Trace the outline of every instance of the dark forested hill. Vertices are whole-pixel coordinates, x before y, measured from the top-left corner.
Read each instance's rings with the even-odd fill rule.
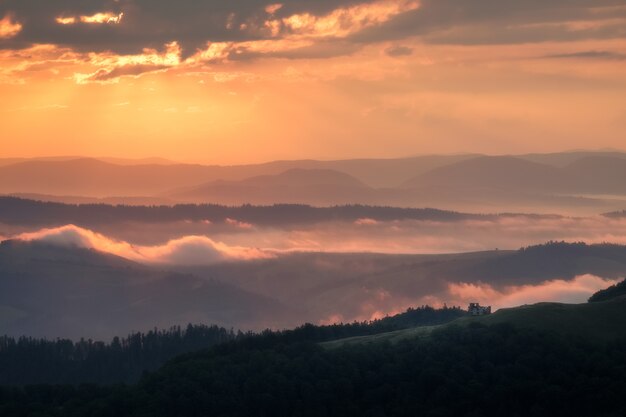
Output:
[[[421,209],[356,205],[325,207],[316,207],[294,204],[282,204],[263,206],[244,205],[240,206],[227,206],[212,204],[189,204],[170,206],[133,206],[98,204],[68,204],[36,201],[11,197],[0,197],[0,223],[24,225],[54,225],[75,224],[87,227],[102,224],[127,222],[132,221],[148,223],[183,221],[200,221],[223,222],[228,218],[234,218],[242,221],[260,225],[286,225],[292,223],[305,224],[331,220],[354,221],[361,218],[371,218],[377,220],[398,220],[407,219],[443,221],[469,219],[483,219],[489,216],[425,208]]]
[[[626,413],[626,340],[619,338],[608,344],[505,324],[486,326],[475,322],[467,326],[450,326],[434,331],[426,338],[410,338],[394,343],[385,342],[348,345],[328,349],[305,338],[288,342],[271,334],[220,345],[208,350],[178,357],[153,374],[146,375],[136,386],[95,387],[91,386],[35,386],[23,388],[0,388],[0,414],[4,416],[73,416],[96,415],[137,416],[266,416],[277,415],[300,416],[490,416],[618,416]]]
[[[145,371],[153,371],[175,356],[207,348],[213,345],[237,340],[241,344],[255,345],[260,338],[266,344],[306,342],[322,342],[349,337],[373,335],[420,326],[439,325],[467,315],[461,308],[436,309],[426,306],[409,309],[403,313],[373,321],[319,326],[307,324],[295,329],[275,332],[268,331],[258,334],[237,332],[216,326],[189,325],[185,328],[176,327],[163,331],[155,329],[145,333],[133,333],[124,338],[114,337],[110,343],[81,339],[76,342],[66,339],[51,339],[0,337],[0,385],[53,384],[74,384],[93,383],[104,384],[136,382]]]

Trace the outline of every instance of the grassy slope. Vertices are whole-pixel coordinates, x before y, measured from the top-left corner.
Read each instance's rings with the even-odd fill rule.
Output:
[[[447,324],[437,326],[419,327],[375,335],[343,339],[322,344],[329,348],[358,343],[368,343],[382,341],[396,342],[403,339],[415,337],[427,337],[434,329],[452,325],[459,325],[464,326],[473,323],[481,323],[487,325],[508,322],[520,327],[529,327],[551,332],[574,335],[597,341],[608,341],[620,336],[626,335],[626,296],[605,302],[577,304],[542,303],[498,310],[493,315],[478,317],[464,317]]]

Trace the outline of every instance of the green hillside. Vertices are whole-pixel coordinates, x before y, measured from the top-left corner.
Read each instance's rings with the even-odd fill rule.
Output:
[[[578,336],[595,341],[608,341],[620,337],[626,336],[626,298],[618,298],[608,301],[595,303],[577,304],[541,303],[499,310],[492,315],[473,318],[466,318],[456,321],[460,324],[475,321],[488,325],[500,323],[509,323],[522,328],[529,328],[568,335]]]
[[[541,303],[510,308],[501,309],[490,315],[477,317],[463,317],[449,323],[436,326],[418,327],[374,335],[342,339],[324,343],[323,346],[330,348],[358,343],[366,343],[388,341],[393,343],[398,341],[415,337],[427,337],[434,329],[452,326],[467,326],[473,323],[479,323],[485,325],[490,325],[507,323],[517,327],[538,330],[562,335],[579,337],[596,342],[605,342],[626,336],[626,297],[620,297],[607,301],[582,304]]]

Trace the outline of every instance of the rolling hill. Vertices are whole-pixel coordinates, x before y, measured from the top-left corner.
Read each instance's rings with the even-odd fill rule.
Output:
[[[156,326],[166,328],[176,324],[184,325],[190,322],[208,322],[244,328],[260,326],[262,322],[280,314],[289,314],[287,310],[276,301],[219,281],[199,278],[195,276],[146,267],[115,256],[103,254],[92,250],[30,242],[4,241],[0,245],[0,334],[57,337],[90,337],[109,338],[113,335]]]
[[[113,410],[119,416],[198,416],[202,415],[247,416],[287,415],[302,416],[336,416],[361,415],[405,417],[414,415],[506,416],[546,415],[563,417],[577,415],[593,417],[623,415],[626,410],[626,358],[624,354],[626,317],[624,300],[620,299],[591,305],[567,306],[548,304],[521,307],[478,318],[462,318],[428,332],[415,333],[418,328],[319,344],[327,333],[322,327],[306,326],[287,333],[268,332],[177,357],[131,386],[79,387],[42,386],[0,389],[0,412],[9,416],[40,414],[63,410],[64,415],[107,415]]]
[[[342,320],[364,320],[401,310],[417,303],[453,302],[459,298],[450,292],[450,284],[485,286],[498,297],[508,293],[510,287],[539,285],[552,280],[570,280],[586,274],[615,279],[626,275],[626,247],[617,245],[596,245],[552,243],[515,251],[494,251],[440,255],[394,255],[363,253],[288,253],[272,259],[218,263],[206,266],[169,265],[166,270],[134,263],[121,258],[75,247],[59,247],[48,244],[5,241],[0,246],[0,333],[63,336],[107,336],[157,325],[162,328],[189,322],[207,322],[244,329],[289,328],[304,322],[321,323]]]
[[[600,302],[576,304],[569,304],[545,302],[509,308],[503,308],[490,315],[475,317],[463,317],[444,324],[433,326],[421,326],[384,333],[339,339],[323,343],[325,348],[335,348],[343,346],[356,344],[388,342],[396,343],[403,340],[414,338],[428,338],[436,331],[440,331],[453,326],[459,326],[463,327],[480,325],[491,326],[501,324],[513,325],[518,328],[527,329],[583,339],[593,343],[601,344],[626,337],[626,297],[621,296],[610,300]]]

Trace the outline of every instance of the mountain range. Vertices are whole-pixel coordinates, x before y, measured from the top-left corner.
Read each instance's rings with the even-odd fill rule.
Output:
[[[179,203],[254,204],[292,203],[319,205],[355,204],[390,205],[412,207],[436,206],[447,209],[479,211],[483,210],[528,211],[601,212],[622,209],[626,203],[626,154],[617,152],[573,152],[569,153],[505,156],[463,155],[439,156],[421,156],[410,158],[331,161],[278,161],[261,164],[230,166],[216,166],[168,163],[158,160],[141,160],[134,164],[128,161],[88,159],[4,160],[0,165],[0,193],[44,200],[74,203],[171,204]]]

